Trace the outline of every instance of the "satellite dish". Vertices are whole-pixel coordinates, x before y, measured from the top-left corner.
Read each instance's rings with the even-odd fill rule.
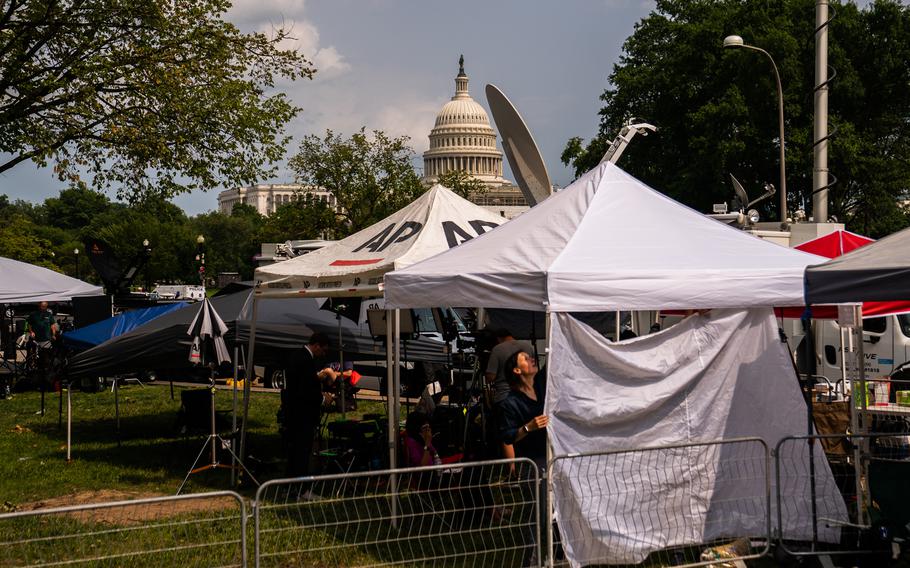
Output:
[[[776,188],[771,183],[766,183],[764,188],[765,192],[757,198],[750,201],[746,192],[743,186],[731,173],[730,175],[731,181],[733,186],[735,197],[732,209],[736,210],[743,211],[756,204],[772,196],[776,193]]]
[[[487,100],[496,125],[502,139],[503,149],[517,183],[524,197],[532,207],[551,195],[551,182],[540,152],[527,126],[511,102],[495,85],[487,84],[485,90]]]
[[[739,202],[738,206],[734,205],[731,209],[738,210],[744,210],[749,202],[748,196],[742,184],[731,174],[729,174],[730,176],[736,198]]]

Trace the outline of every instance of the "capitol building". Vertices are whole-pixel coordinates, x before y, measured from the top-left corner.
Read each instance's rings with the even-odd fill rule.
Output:
[[[471,201],[510,219],[528,209],[527,202],[518,188],[510,181],[503,177],[503,154],[497,147],[497,137],[484,108],[470,96],[468,87],[469,79],[464,70],[464,60],[462,56],[459,61],[459,72],[455,79],[455,93],[451,100],[444,105],[436,117],[434,126],[429,135],[429,149],[423,154],[424,172],[423,180],[429,185],[435,183],[440,175],[453,170],[461,170],[487,185],[487,191],[483,194],[470,196]]]
[[[470,96],[468,87],[469,79],[464,70],[463,56],[459,61],[459,72],[455,79],[455,94],[441,109],[429,134],[429,149],[423,153],[424,174],[422,180],[429,186],[438,181],[440,175],[450,171],[463,171],[486,185],[487,190],[481,194],[469,196],[471,201],[509,219],[529,209],[526,200],[517,186],[503,177],[503,154],[497,147],[497,137],[484,108]],[[303,194],[309,194],[337,209],[338,205],[334,196],[329,191],[295,184],[261,184],[222,191],[218,196],[219,211],[229,215],[236,204],[252,205],[261,215],[270,215],[279,207]]]

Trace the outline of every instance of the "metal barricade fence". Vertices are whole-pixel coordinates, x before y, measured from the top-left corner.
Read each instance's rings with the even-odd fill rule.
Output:
[[[246,566],[246,506],[241,496],[233,492],[217,492],[42,509],[0,514],[0,566],[62,566],[123,567]]]
[[[353,567],[409,565],[500,567],[539,566],[541,537],[537,491],[541,485],[537,468],[531,460],[517,459],[423,467],[268,481],[258,489],[255,510],[255,566],[342,566]]]
[[[877,554],[891,555],[890,541],[893,536],[904,537],[910,518],[910,487],[906,482],[910,468],[910,436],[906,433],[907,425],[901,422],[904,433],[877,433],[858,435],[829,435],[795,436],[782,439],[774,450],[776,479],[789,478],[791,483],[777,482],[778,539],[783,550],[794,556]],[[792,523],[792,517],[808,513],[809,527]],[[876,418],[875,427],[886,427],[894,420]]]
[[[570,455],[554,458],[548,466],[554,500],[559,504],[556,516],[558,531],[551,526],[549,536],[551,558],[557,563],[566,555],[582,565],[649,563],[653,565],[700,566],[757,558],[768,553],[771,539],[771,470],[767,444],[758,437]]]

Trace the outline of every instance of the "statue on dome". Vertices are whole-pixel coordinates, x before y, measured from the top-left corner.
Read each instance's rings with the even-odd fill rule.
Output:
[[[459,74],[463,74],[465,73],[464,68],[464,59],[463,54],[461,54],[459,60]]]

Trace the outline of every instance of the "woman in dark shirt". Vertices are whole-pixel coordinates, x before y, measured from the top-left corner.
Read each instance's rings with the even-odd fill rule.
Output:
[[[531,459],[541,467],[546,466],[546,427],[549,419],[544,413],[544,403],[546,387],[545,373],[539,372],[536,361],[533,356],[525,351],[518,351],[506,361],[505,367],[511,390],[506,398],[500,404],[501,413],[500,434],[504,443],[514,445],[516,457],[523,457]]]

